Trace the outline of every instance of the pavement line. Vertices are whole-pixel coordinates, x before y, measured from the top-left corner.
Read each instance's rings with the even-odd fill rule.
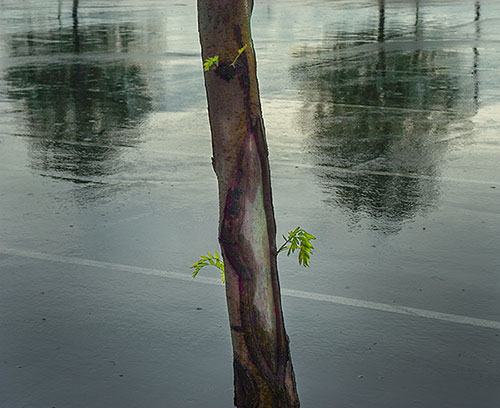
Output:
[[[174,279],[192,282],[198,281],[201,283],[216,285],[223,285],[220,279],[198,276],[194,280],[191,275],[157,269],[142,267],[120,264],[106,262],[76,257],[53,255],[33,251],[8,248],[0,248],[0,253],[7,255],[10,255],[48,261],[55,262],[106,269],[129,272],[138,274],[151,275]]]
[[[428,310],[397,305],[386,304],[318,293],[305,291],[282,288],[282,294],[286,296],[329,303],[334,304],[393,313],[437,320],[473,326],[500,330],[500,322]],[[199,276],[194,280],[190,275],[157,269],[119,264],[99,261],[76,257],[53,255],[32,251],[9,248],[0,248],[1,254],[75,265],[135,273],[138,274],[158,276],[195,283],[201,283],[220,286],[224,286],[219,279]]]
[[[282,294],[299,298],[308,299],[327,302],[335,304],[355,307],[374,310],[401,314],[406,315],[438,320],[480,327],[496,329],[500,329],[500,322],[446,313],[397,305],[386,304],[336,296],[290,289],[282,289]]]

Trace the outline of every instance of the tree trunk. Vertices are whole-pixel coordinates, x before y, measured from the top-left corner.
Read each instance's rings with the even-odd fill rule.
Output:
[[[235,405],[240,408],[280,408],[299,407],[299,403],[287,337],[284,326],[276,259],[276,231],[272,199],[267,145],[265,137],[256,72],[256,64],[250,28],[253,0],[198,0],[198,22],[203,61],[210,57],[219,56],[219,64],[204,73],[212,137],[213,165],[218,180],[219,194],[219,238],[225,265],[226,293],[233,348],[234,365]],[[246,45],[246,49],[232,65],[240,49]]]

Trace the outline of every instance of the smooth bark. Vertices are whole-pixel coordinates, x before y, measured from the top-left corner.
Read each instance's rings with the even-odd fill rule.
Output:
[[[198,0],[198,22],[203,61],[209,57],[219,56],[219,65],[204,73],[212,137],[213,165],[217,177],[219,190],[219,240],[225,265],[226,293],[233,348],[234,365],[235,405],[240,408],[299,407],[288,341],[284,326],[276,259],[276,231],[271,188],[267,143],[265,137],[256,72],[256,63],[250,28],[250,21],[253,5],[253,0]],[[246,45],[246,49],[232,66],[239,49]]]

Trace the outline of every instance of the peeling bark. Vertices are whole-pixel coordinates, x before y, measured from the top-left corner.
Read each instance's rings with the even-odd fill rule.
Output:
[[[276,258],[276,230],[273,206],[267,144],[265,137],[256,72],[256,63],[250,29],[250,19],[253,6],[253,0],[198,0],[198,21],[203,60],[218,55],[220,62],[218,68],[204,73],[212,137],[213,163],[219,186],[219,238],[225,265],[226,293],[233,348],[234,363],[235,405],[240,408],[278,408],[299,407],[288,341],[284,326]],[[232,67],[231,63],[244,44],[248,46]]]

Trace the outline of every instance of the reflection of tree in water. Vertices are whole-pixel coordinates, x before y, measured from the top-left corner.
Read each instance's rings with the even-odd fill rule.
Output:
[[[9,68],[6,78],[10,85],[9,96],[24,102],[30,136],[34,138],[31,147],[32,164],[35,168],[47,171],[55,177],[68,177],[77,181],[86,177],[110,174],[116,165],[113,161],[121,146],[137,143],[137,134],[133,130],[151,109],[151,100],[139,66],[131,64],[122,58],[109,58],[117,53],[126,53],[133,40],[133,27],[125,25],[106,25],[79,27],[77,18],[73,14],[73,27],[47,32],[30,32],[21,37],[17,36],[10,39],[11,57],[30,58],[31,64]]]
[[[296,55],[304,61],[292,68],[292,75],[304,85],[302,94],[306,102],[303,109],[304,125],[311,123],[313,136],[308,143],[317,173],[324,187],[333,196],[327,200],[348,209],[352,218],[357,221],[367,215],[372,219],[373,227],[396,232],[401,223],[434,203],[438,194],[438,186],[436,181],[443,155],[450,143],[450,126],[457,126],[468,115],[463,108],[473,100],[473,95],[465,95],[472,87],[462,83],[462,79],[450,72],[460,57],[438,48],[424,49],[412,44],[384,43],[384,38],[395,38],[394,33],[382,31],[389,21],[384,20],[382,1],[378,29],[359,34],[359,38],[372,38],[372,42],[356,40],[347,45],[345,39],[353,41],[353,33],[340,33],[335,36],[336,40],[329,48],[303,50]]]

